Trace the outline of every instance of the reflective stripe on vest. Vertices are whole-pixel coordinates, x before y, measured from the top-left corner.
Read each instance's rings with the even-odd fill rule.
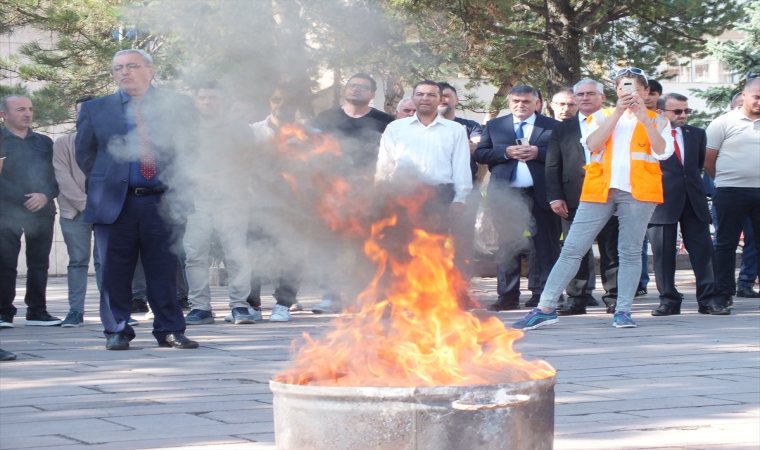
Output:
[[[651,144],[643,124],[639,123],[635,126],[630,144],[631,172],[631,196],[640,201],[663,203],[662,183],[662,173],[657,159],[651,155]],[[612,136],[610,136],[603,149],[596,153],[592,153],[589,164],[585,167],[586,171],[581,198],[581,201],[606,203],[610,184],[612,167]],[[592,121],[601,126],[615,109],[603,109],[592,114],[588,120],[590,125]],[[650,121],[659,132],[668,124],[668,118],[647,110]]]

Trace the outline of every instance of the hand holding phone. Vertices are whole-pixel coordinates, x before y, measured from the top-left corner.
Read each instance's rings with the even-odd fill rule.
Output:
[[[517,138],[516,141],[518,145],[530,145],[529,142],[529,138]]]

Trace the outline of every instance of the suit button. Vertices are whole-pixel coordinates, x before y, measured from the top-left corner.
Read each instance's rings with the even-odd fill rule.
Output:
[[[123,180],[124,183],[127,183],[129,181],[127,180]]]

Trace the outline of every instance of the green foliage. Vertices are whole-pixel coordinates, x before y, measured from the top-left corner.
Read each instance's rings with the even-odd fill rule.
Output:
[[[707,114],[706,118],[711,119],[717,117],[731,101],[732,97],[737,93],[742,91],[749,76],[755,77],[760,76],[760,2],[755,1],[746,3],[743,8],[743,20],[734,24],[734,29],[744,34],[744,38],[739,41],[727,41],[721,42],[714,39],[707,44],[707,49],[710,55],[726,64],[726,71],[740,76],[739,82],[735,86],[715,87],[704,89],[690,89],[696,96],[705,99],[708,105],[713,111]],[[690,122],[694,121],[690,117]]]

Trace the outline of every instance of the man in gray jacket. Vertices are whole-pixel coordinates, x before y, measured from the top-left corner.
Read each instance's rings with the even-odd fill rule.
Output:
[[[91,250],[93,225],[83,221],[86,199],[85,176],[77,164],[75,158],[75,146],[76,132],[57,138],[53,146],[53,165],[60,192],[58,198],[60,213],[60,225],[69,258],[69,263],[67,268],[68,296],[70,311],[60,327],[80,327],[83,323],[84,307]],[[96,247],[94,254],[94,262],[98,287],[100,288],[100,265]],[[82,103],[96,98],[95,96],[87,95],[76,100],[76,110],[78,115]]]

